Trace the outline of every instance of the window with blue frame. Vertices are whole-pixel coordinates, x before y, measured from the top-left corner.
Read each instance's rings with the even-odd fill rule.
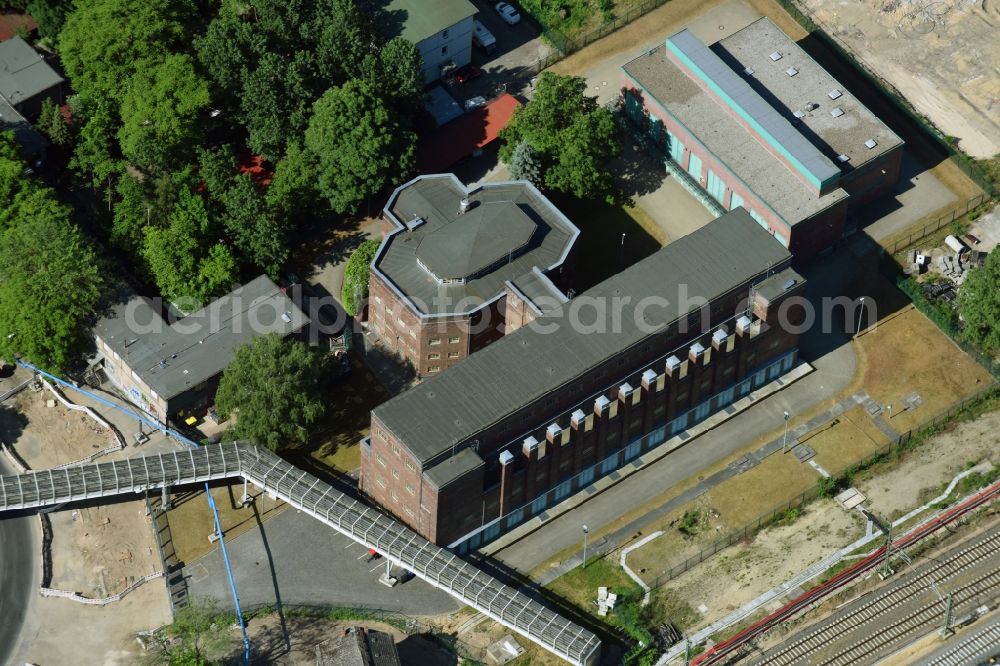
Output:
[[[779,376],[781,372],[781,362],[777,362],[770,365],[767,369],[768,370],[767,375],[768,381],[771,381]]]
[[[707,176],[707,189],[710,195],[720,203],[723,203],[725,195],[726,187],[724,181],[720,178],[710,169],[708,169]]]
[[[756,372],[753,379],[754,381],[754,386],[758,388],[764,384],[766,379],[766,368],[760,370]]]
[[[558,485],[555,490],[555,501],[560,501],[565,498],[570,494],[571,488],[571,480],[566,480]]]
[[[593,482],[595,475],[595,466],[593,465],[581,471],[579,475],[578,486],[579,488],[583,488]]]
[[[602,475],[607,474],[614,470],[618,467],[618,454],[616,453],[603,460],[600,465],[600,472]]]
[[[643,112],[643,105],[635,94],[626,94],[625,110],[628,117],[634,124],[641,127]]]
[[[675,435],[685,429],[688,423],[689,412],[685,412],[672,421],[670,429],[671,435]]]
[[[533,515],[537,514],[543,511],[547,507],[548,503],[548,498],[546,493],[534,500],[531,504],[531,511]]]
[[[669,145],[669,151],[671,159],[680,164],[683,157],[684,149],[684,145],[669,129],[667,133]]]
[[[624,460],[627,462],[632,460],[638,456],[641,451],[642,439],[640,438],[626,445],[624,452]]]
[[[782,361],[782,370],[786,372],[791,369],[794,362],[794,354],[788,354]]]
[[[649,116],[647,131],[648,136],[655,146],[662,149],[664,141],[663,124],[659,119],[652,116]]]
[[[750,392],[752,385],[752,378],[743,381],[739,386],[739,394],[741,397],[746,395]]]
[[[647,448],[651,448],[660,444],[664,441],[666,433],[666,426],[661,426],[650,433],[647,440]]]
[[[511,528],[521,523],[524,517],[524,508],[523,507],[513,510],[507,515],[506,519],[507,529]]]
[[[729,211],[744,205],[744,201],[740,195],[735,192],[731,192],[731,197]]]
[[[731,387],[721,392],[718,396],[718,404],[719,408],[727,406],[733,402],[734,398],[735,391],[735,387]]]
[[[483,539],[484,543],[491,541],[497,537],[500,533],[500,527],[501,529],[500,521],[496,521],[490,525],[484,530],[483,535]]]
[[[696,408],[694,418],[695,422],[699,422],[708,416],[710,410],[711,402],[710,400],[702,403]]]
[[[765,229],[770,229],[767,223],[757,212],[753,210],[749,210],[750,216],[761,226]]]

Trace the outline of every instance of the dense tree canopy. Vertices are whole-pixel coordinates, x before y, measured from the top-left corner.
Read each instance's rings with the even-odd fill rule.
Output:
[[[330,88],[316,104],[305,137],[306,146],[317,158],[319,168],[317,182],[319,193],[329,201],[331,208],[338,213],[354,211],[372,194],[408,175],[415,165],[415,135],[409,131],[376,92],[374,85],[364,80],[353,79],[343,86]]]
[[[0,356],[10,359],[19,353],[32,362],[46,368],[56,369],[67,365],[81,345],[84,337],[84,324],[94,311],[103,290],[102,271],[98,264],[96,255],[82,237],[78,228],[70,223],[67,210],[63,209],[62,214],[36,215],[25,217],[0,234]]]
[[[147,70],[139,72],[132,77],[124,94],[120,112],[122,124],[118,134],[121,150],[126,158],[146,170],[161,170],[173,164],[186,162],[192,155],[199,128],[209,104],[208,84],[195,70],[193,61],[188,55],[170,53],[163,61]]]
[[[321,394],[326,371],[321,350],[298,341],[284,340],[275,334],[269,334],[237,349],[233,359],[223,373],[216,396],[216,408],[224,418],[236,414],[236,425],[227,432],[228,437],[247,440],[277,450],[305,443],[326,407]]]
[[[523,143],[530,145],[538,159],[542,182],[546,187],[581,197],[613,198],[614,186],[608,167],[609,161],[620,153],[619,132],[611,112],[597,105],[596,98],[585,96],[586,84],[584,78],[563,76],[544,71],[539,78],[531,101],[516,111],[509,124],[501,133],[504,143],[500,151],[501,160],[510,164],[519,145]]]
[[[994,248],[989,254],[984,265],[970,271],[960,289],[957,302],[959,312],[964,322],[963,334],[968,339],[990,353],[1000,350],[1000,248]]]

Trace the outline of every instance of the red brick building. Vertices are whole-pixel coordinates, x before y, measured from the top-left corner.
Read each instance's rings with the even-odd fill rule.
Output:
[[[379,344],[412,365],[419,377],[437,374],[505,335],[508,314],[514,328],[567,300],[561,289],[568,279],[569,259],[579,230],[528,182],[491,183],[468,190],[453,174],[420,176],[396,189],[383,211],[384,237],[372,265],[369,286],[369,327]]]
[[[903,141],[765,16],[718,42],[707,45],[686,29],[668,38],[664,44],[623,65],[625,115],[660,150],[726,211],[742,206],[799,258],[823,251],[843,235],[849,209],[890,193],[899,177]]]
[[[430,378],[373,410],[371,435],[362,445],[360,485],[366,494],[429,540],[464,551],[490,540],[583,489],[654,447],[686,439],[686,429],[788,371],[796,363],[798,332],[792,325],[802,322],[802,306],[790,297],[801,295],[805,281],[790,268],[791,254],[741,208],[713,221],[489,346],[440,376]]]

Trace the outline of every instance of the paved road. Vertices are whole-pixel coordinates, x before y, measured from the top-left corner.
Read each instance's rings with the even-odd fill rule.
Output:
[[[24,624],[36,573],[37,560],[35,542],[35,535],[31,525],[32,516],[9,518],[0,516],[0,664],[7,663],[12,657]],[[6,461],[0,459],[0,474],[9,474],[14,473],[7,465]]]
[[[794,415],[803,413],[843,390],[853,379],[856,369],[856,357],[846,335],[836,331],[825,333],[817,328],[803,335],[800,345],[802,357],[814,365],[816,371],[795,383],[791,388],[777,393],[631,476],[575,509],[553,520],[519,541],[497,552],[494,557],[522,572],[530,571],[560,552],[582,542],[581,525],[588,525],[594,532],[629,510],[646,502],[745,447],[752,440],[781,427],[785,409]],[[810,300],[815,302],[828,295],[839,293],[840,284],[836,276],[844,279],[857,269],[847,251],[815,262],[806,273]]]
[[[411,615],[432,615],[453,612],[459,607],[452,597],[415,578],[391,589],[378,583],[377,577],[386,569],[384,558],[370,564],[364,561],[367,550],[304,513],[289,508],[263,523],[263,529],[253,529],[226,543],[242,606],[277,603],[371,607],[400,612]],[[222,606],[231,607],[232,601],[221,553],[216,549],[185,568],[191,598],[206,597],[217,599]]]

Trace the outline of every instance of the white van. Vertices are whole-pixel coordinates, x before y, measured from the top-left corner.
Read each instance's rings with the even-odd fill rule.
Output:
[[[496,40],[493,34],[483,25],[478,20],[474,20],[474,27],[473,42],[487,54],[493,54],[496,50]]]

